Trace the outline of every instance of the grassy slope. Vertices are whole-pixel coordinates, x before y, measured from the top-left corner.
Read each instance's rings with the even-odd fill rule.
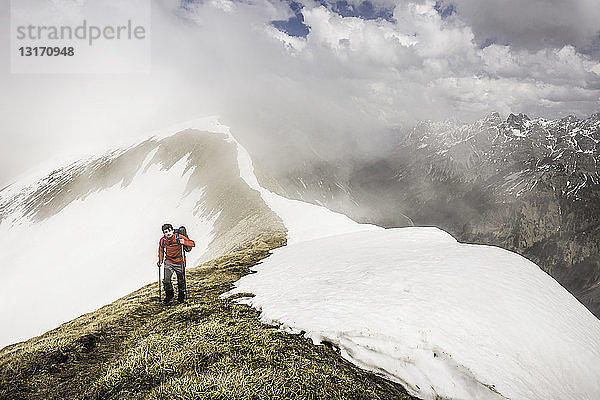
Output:
[[[410,399],[402,387],[358,368],[341,358],[338,351],[326,346],[315,346],[301,335],[291,335],[260,323],[256,310],[218,297],[252,266],[268,255],[269,250],[284,243],[285,238],[263,235],[245,248],[187,271],[189,300],[183,305],[162,306],[158,303],[156,283],[148,285],[115,302],[96,311],[82,316],[40,336],[0,350],[0,399],[131,399],[188,399],[192,398],[233,399],[295,398],[310,399],[338,398],[343,399]]]

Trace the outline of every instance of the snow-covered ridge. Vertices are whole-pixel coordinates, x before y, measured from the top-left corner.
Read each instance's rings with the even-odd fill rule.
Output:
[[[6,327],[0,336],[0,346],[33,336],[86,312],[90,311],[157,279],[156,261],[157,245],[162,223],[185,224],[197,246],[188,256],[188,265],[226,254],[262,232],[287,231],[289,243],[345,232],[380,228],[370,225],[359,225],[344,215],[331,212],[325,208],[286,199],[261,188],[254,174],[250,156],[215,116],[186,122],[154,133],[148,138],[138,138],[125,145],[46,170],[34,172],[0,191],[0,233],[6,243],[12,243],[7,250],[0,253],[0,261],[12,272],[0,282],[0,288],[9,300],[0,305],[0,324]],[[27,287],[27,299],[21,299],[24,281]]]
[[[189,218],[197,209],[197,200],[203,197],[204,189],[200,187],[187,193],[186,182],[195,171],[187,168],[185,160],[180,160],[166,171],[156,164],[137,172],[125,187],[119,182],[74,199],[59,209],[51,207],[51,198],[65,194],[59,187],[69,182],[74,170],[68,169],[54,182],[60,186],[47,186],[39,195],[48,196],[48,200],[41,199],[37,211],[45,216],[39,220],[23,213],[28,204],[20,204],[0,223],[0,235],[4,243],[8,243],[0,254],[0,261],[6,271],[0,285],[4,300],[0,306],[0,323],[3,327],[0,339],[0,346],[26,339],[113,301],[145,284],[157,279],[156,257],[161,224],[167,221],[185,221],[189,229],[194,232],[198,250],[192,254],[192,260],[203,253],[212,239],[212,230],[216,217]],[[31,201],[30,190],[22,198],[16,195],[16,200]],[[162,195],[155,195],[158,189]]]
[[[110,301],[156,279],[156,249],[162,222],[185,223],[198,245],[188,263],[193,264],[203,256],[221,254],[260,231],[287,230],[289,243],[256,267],[258,273],[242,278],[234,292],[253,292],[257,296],[245,301],[262,310],[262,319],[297,332],[302,330],[317,343],[326,340],[337,345],[349,360],[405,384],[412,393],[424,398],[480,399],[513,398],[599,399],[600,363],[600,323],[567,292],[532,263],[511,252],[492,247],[459,244],[448,234],[436,228],[384,229],[354,222],[345,216],[320,207],[280,197],[259,186],[249,154],[216,118],[192,121],[125,148],[59,168],[46,177],[0,190],[0,234],[12,246],[0,255],[2,263],[11,267],[0,288],[9,300],[0,305],[4,343],[29,337]],[[26,286],[27,297],[20,296]]]
[[[282,220],[287,230],[287,242],[292,243],[347,232],[365,230],[382,229],[374,225],[366,224],[358,224],[343,214],[333,212],[324,207],[315,205],[300,201],[287,199],[261,187],[255,175],[250,154],[235,138],[231,133],[229,128],[213,120],[210,123],[211,129],[227,134],[227,140],[235,145],[237,149],[237,162],[241,177],[251,189],[258,191],[265,202]],[[203,126],[205,119],[187,122],[191,127]]]
[[[235,145],[237,153],[237,165],[240,176],[250,188],[257,191],[270,209],[276,213],[282,220],[287,232],[287,242],[292,243],[341,233],[365,230],[372,230],[383,229],[377,226],[368,224],[359,224],[349,218],[344,214],[333,212],[324,207],[315,205],[300,201],[287,199],[261,187],[255,175],[250,154],[235,138],[231,133],[230,128],[221,124],[216,116],[212,116],[185,122],[174,126],[155,135],[157,138],[166,135],[169,130],[174,131],[193,129],[226,134],[226,141]]]
[[[225,254],[260,232],[285,229],[276,214],[270,211],[258,193],[248,187],[239,175],[236,144],[229,142],[214,117],[182,125],[174,130],[134,141],[130,144],[44,171],[35,172],[0,191],[0,234],[4,243],[9,243],[0,254],[0,260],[6,272],[0,286],[6,300],[0,306],[0,346],[31,337],[110,302],[150,282],[157,280],[157,250],[163,222],[186,226],[197,246],[188,256],[188,265],[196,265],[203,260]]]
[[[238,163],[242,177],[250,187],[258,191],[265,202],[275,213],[281,217],[288,231],[287,238],[288,244],[349,232],[368,230],[377,230],[382,228],[369,224],[359,224],[352,220],[344,214],[333,212],[324,207],[296,200],[291,200],[271,192],[261,187],[255,177],[250,154],[238,143]]]
[[[405,385],[412,394],[425,399],[556,399],[591,400],[600,398],[600,322],[561,286],[534,264],[519,255],[496,247],[462,244],[440,229],[417,227],[347,233],[294,244],[275,250],[272,256],[254,268],[257,273],[245,276],[230,293],[254,293],[255,297],[238,300],[261,310],[262,322],[279,325],[290,332],[303,332],[316,343],[326,341],[339,347],[344,357],[359,365]]]

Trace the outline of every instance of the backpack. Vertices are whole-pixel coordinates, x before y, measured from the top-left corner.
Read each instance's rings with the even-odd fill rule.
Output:
[[[174,229],[174,233],[177,235],[181,235],[186,236],[184,237],[189,238],[188,234],[187,236],[187,231],[185,227],[186,226],[182,226],[177,229]],[[183,250],[186,252],[190,252],[192,249],[192,247],[183,245]],[[176,237],[178,240],[178,236]]]

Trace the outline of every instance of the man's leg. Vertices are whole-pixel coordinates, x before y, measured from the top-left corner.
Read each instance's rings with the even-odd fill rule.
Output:
[[[164,277],[163,282],[165,290],[166,296],[164,302],[166,304],[168,304],[170,300],[174,297],[174,292],[172,283],[171,279],[174,272],[173,265],[165,262],[164,265]]]
[[[174,269],[177,275],[178,297],[178,301],[180,302],[184,302],[185,298],[186,289],[185,272],[185,267],[186,266],[182,265],[180,266],[176,266],[178,267]]]

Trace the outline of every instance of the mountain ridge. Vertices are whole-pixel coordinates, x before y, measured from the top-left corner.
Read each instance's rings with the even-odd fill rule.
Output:
[[[286,232],[281,219],[268,208],[257,192],[249,188],[238,172],[237,144],[226,140],[227,134],[185,129],[163,138],[149,138],[131,146],[114,150],[51,170],[47,175],[10,186],[0,193],[0,232],[11,245],[2,255],[3,264],[15,266],[9,280],[4,280],[2,288],[9,299],[19,299],[22,288],[17,282],[27,282],[30,291],[37,294],[28,301],[9,301],[1,306],[5,327],[4,334],[19,338],[29,337],[40,330],[27,315],[43,310],[42,330],[103,305],[109,300],[123,296],[140,285],[154,280],[157,248],[161,225],[167,220],[175,224],[185,224],[194,235],[197,246],[187,259],[192,265],[231,252],[248,240],[264,232]],[[41,306],[35,304],[34,298],[46,298]],[[70,239],[70,246],[64,239]]]
[[[275,398],[301,396],[369,399],[373,398],[412,399],[401,386],[362,370],[341,358],[338,351],[330,346],[316,346],[300,335],[289,335],[260,323],[255,310],[219,298],[220,293],[230,288],[233,281],[249,272],[248,268],[268,256],[270,250],[285,243],[285,236],[262,234],[235,252],[188,270],[190,297],[185,305],[164,307],[159,304],[156,283],[147,285],[98,310],[81,316],[42,335],[0,350],[0,399],[62,399],[69,398],[92,399],[163,398]]]
[[[92,396],[129,396],[137,390],[150,390],[148,396],[166,395],[162,387],[176,385],[175,396],[193,396],[194,391],[217,393],[196,381],[205,355],[217,366],[224,360],[239,359],[235,375],[248,359],[237,357],[235,333],[225,326],[215,331],[204,304],[196,302],[206,284],[213,301],[229,310],[220,316],[236,326],[236,315],[229,299],[222,297],[234,281],[226,268],[241,266],[258,271],[243,279],[267,286],[267,293],[257,285],[235,295],[248,299],[256,290],[256,307],[270,324],[285,329],[292,326],[315,342],[339,348],[342,357],[404,383],[413,395],[429,399],[439,396],[459,399],[475,390],[485,398],[494,399],[503,392],[532,390],[539,399],[545,392],[593,395],[586,376],[593,380],[597,371],[569,369],[574,386],[566,391],[560,381],[550,383],[543,367],[520,371],[489,359],[488,355],[500,352],[509,366],[516,359],[532,361],[532,349],[517,346],[525,341],[511,327],[522,326],[525,332],[549,329],[550,342],[535,342],[534,348],[564,344],[563,356],[581,364],[600,357],[600,349],[584,335],[600,328],[598,321],[555,281],[520,256],[498,248],[459,244],[451,235],[438,228],[384,229],[375,225],[361,224],[325,208],[282,197],[260,184],[266,175],[255,173],[252,158],[227,130],[215,134],[193,127],[162,138],[149,139],[110,156],[103,156],[53,173],[20,196],[10,191],[1,194],[6,217],[0,221],[2,232],[17,235],[26,230],[39,243],[24,258],[20,251],[9,253],[6,259],[22,263],[29,272],[22,278],[47,278],[44,284],[59,292],[42,305],[35,304],[36,296],[29,296],[38,311],[59,301],[76,299],[115,286],[114,276],[154,270],[159,224],[184,220],[198,245],[188,262],[193,266],[215,253],[226,263],[210,272],[211,278],[190,268],[191,305],[166,311],[180,331],[171,331],[167,319],[152,321],[151,329],[139,334],[116,362],[94,376]],[[21,351],[6,367],[11,371],[49,370],[41,379],[53,379],[61,364],[74,360],[66,369],[76,368],[78,360],[101,339],[103,332],[87,333],[68,340],[66,356],[59,341],[36,338],[8,349]],[[372,314],[394,305],[379,321],[394,315],[390,333],[376,323],[360,324],[369,311],[360,310],[360,317],[347,319],[361,302],[355,295],[335,305],[338,300],[359,287],[378,292]],[[59,263],[61,236],[52,234],[85,219],[89,236],[78,243],[73,264]],[[433,303],[438,313],[448,307],[471,316],[461,320],[487,332],[480,337],[467,336],[453,321],[440,325],[422,318]],[[208,342],[218,337],[228,349],[224,353],[217,348],[202,356],[199,365],[191,365],[162,343],[172,343],[195,361],[203,343],[188,346],[181,340],[196,332]],[[135,317],[137,307],[127,308],[142,294],[146,306],[153,302],[152,283],[117,304]],[[339,307],[347,311],[331,316],[337,327],[320,332],[309,324]],[[106,265],[102,256],[104,247],[128,261]],[[288,284],[261,269],[275,266],[275,271],[289,271],[287,278],[297,277]],[[377,281],[392,285],[391,291],[405,300],[390,302],[385,290],[377,290]],[[524,316],[515,312],[514,300],[532,297]],[[401,351],[397,345],[392,357],[383,357],[395,339],[410,346]],[[514,385],[524,376],[530,376],[541,388]],[[218,383],[214,376],[209,379],[225,394],[231,376]],[[309,323],[294,324],[303,314],[288,311],[299,304]],[[544,362],[548,370],[563,368],[550,356]],[[83,281],[89,272],[106,271],[107,282],[99,276]],[[26,388],[28,378],[12,374],[8,377]],[[414,358],[413,365],[424,373],[414,375],[404,362]],[[274,317],[269,307],[290,303]],[[86,317],[81,319],[83,330],[97,326]],[[26,303],[11,307],[27,317]],[[301,297],[315,292],[308,305],[301,306]],[[488,286],[490,276],[497,276],[501,287]],[[484,347],[486,357],[474,356],[472,349]],[[500,268],[492,260],[503,258],[510,268]],[[471,373],[463,380],[452,366]],[[506,273],[524,277],[518,286]],[[506,344],[502,331],[518,338]],[[182,372],[186,378],[180,381],[169,370]],[[395,214],[396,219],[413,225],[403,214]],[[192,367],[197,377],[187,376],[184,368]],[[456,264],[462,255],[470,260],[466,265]],[[321,313],[315,305],[323,301],[328,305]],[[542,290],[525,290],[528,281]],[[106,315],[108,328],[114,329],[112,316]],[[40,260],[33,276],[31,259]],[[299,283],[300,295],[288,292]],[[41,342],[51,346],[36,353]],[[229,283],[211,286],[210,279]],[[378,177],[378,168],[364,171]],[[259,378],[258,390],[264,390],[264,380]],[[143,383],[140,387],[134,378],[141,375]],[[533,318],[537,312],[550,318]],[[335,275],[318,277],[329,270]],[[113,229],[120,223],[129,229]],[[40,357],[41,365],[29,362]],[[133,249],[120,243],[137,244]],[[163,354],[170,360],[161,365]],[[9,289],[20,287],[9,281]],[[324,284],[330,291],[317,290]],[[488,293],[496,291],[490,303]],[[490,361],[496,368],[484,368]],[[151,318],[144,311],[141,319]],[[340,293],[332,298],[330,290]],[[232,394],[241,389],[234,385]]]

